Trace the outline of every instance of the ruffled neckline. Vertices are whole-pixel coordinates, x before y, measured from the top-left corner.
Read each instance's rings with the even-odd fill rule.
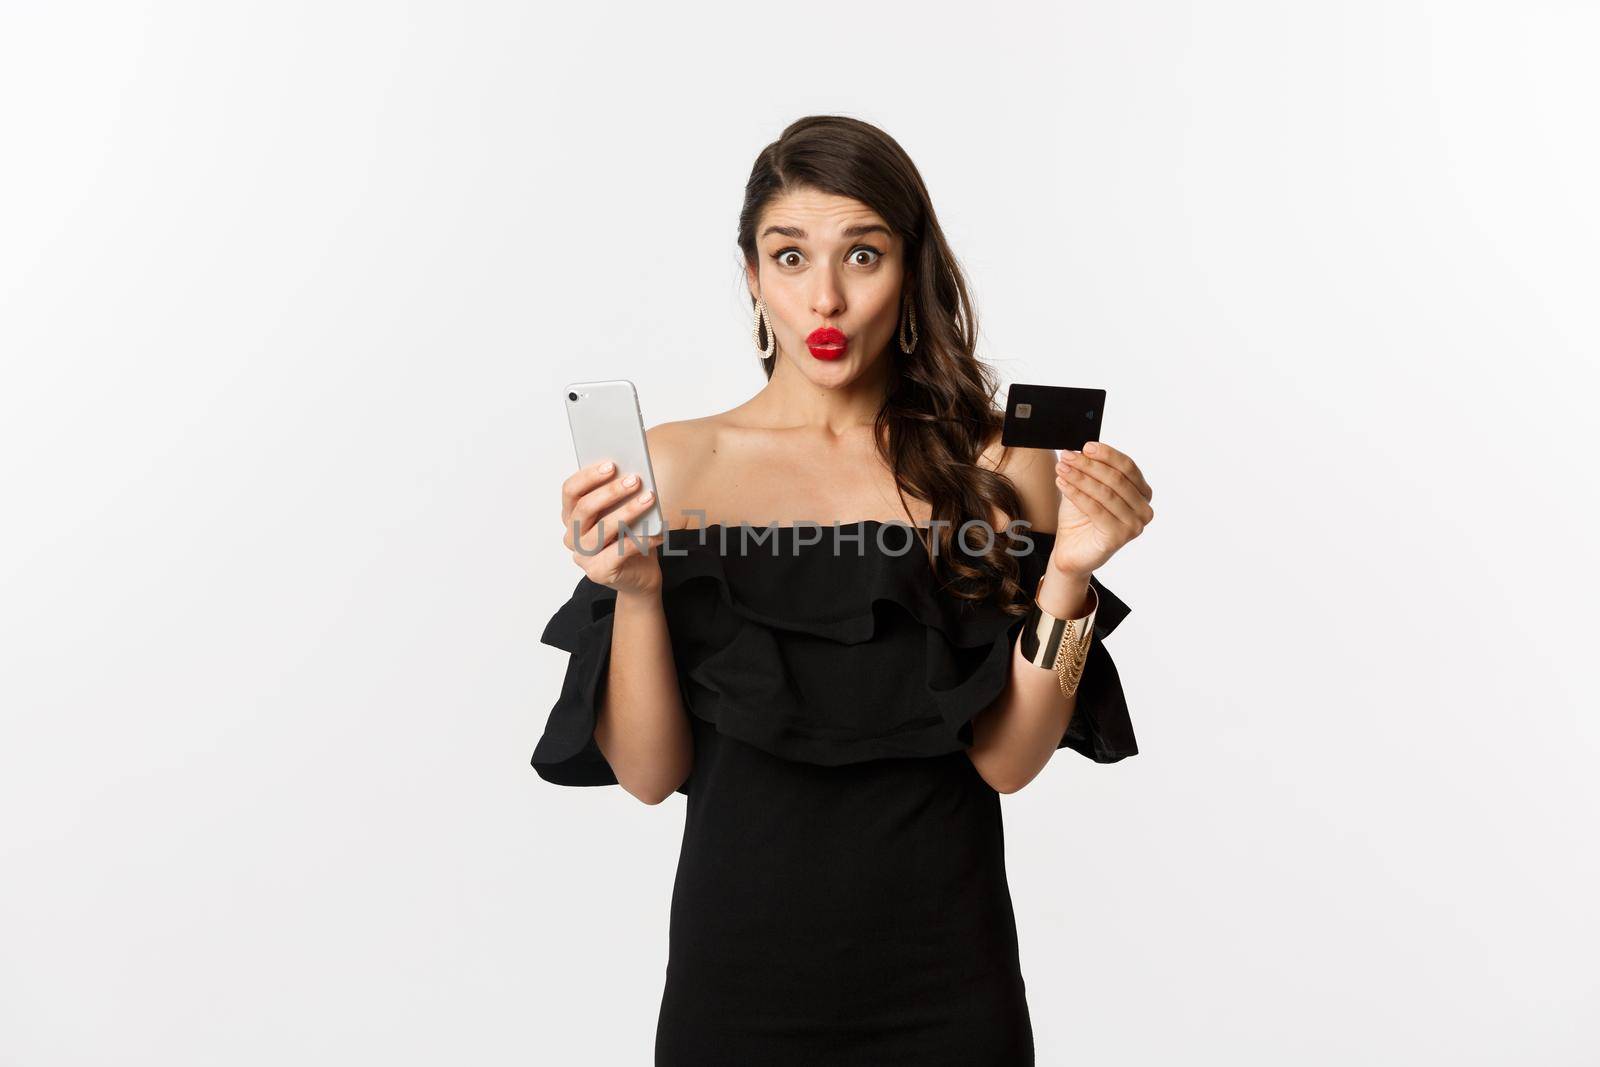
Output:
[[[964,599],[940,587],[914,524],[896,520],[867,519],[835,524],[713,524],[670,530],[656,550],[662,570],[662,594],[687,711],[726,735],[783,758],[831,766],[887,757],[935,756],[957,752],[972,743],[971,720],[1001,693],[1009,676],[1013,645],[1024,620],[994,602]],[[552,619],[540,639],[574,654],[562,691],[532,762],[548,779],[573,784],[602,784],[615,781],[593,741],[592,730],[609,659],[615,592],[584,577]],[[1130,611],[1120,599],[1091,577],[1099,603],[1077,711],[1062,743],[1102,763],[1137,752],[1116,673],[1102,642]],[[1047,566],[1056,534],[1018,530],[1032,551],[1018,553],[1019,579],[1029,594]],[[878,536],[891,525],[904,528],[884,538],[899,551],[888,551]],[[798,531],[817,532],[817,538],[797,538]],[[835,528],[844,532],[834,552]]]
[[[915,535],[920,528],[899,520],[862,519],[847,523],[822,525],[780,524],[751,527],[771,540],[756,541],[751,533],[742,534],[749,551],[729,551],[740,543],[741,525],[716,523],[670,531],[659,550],[664,595],[701,577],[718,585],[725,605],[748,621],[773,628],[807,633],[845,643],[861,643],[873,638],[879,605],[891,601],[965,648],[993,642],[996,627],[1022,622],[991,601],[977,602],[955,596],[935,583],[928,553]],[[1021,529],[1017,539],[1032,545],[1029,553],[1013,552],[1019,563],[1019,581],[1029,593],[1043,574],[1055,541],[1055,533]],[[1097,636],[1109,635],[1130,609],[1092,578],[1100,603],[1094,627]],[[905,551],[885,551],[881,538],[883,529],[897,526],[906,530]],[[859,540],[840,538],[840,551],[831,552],[835,527],[860,530]],[[816,541],[796,540],[796,531],[816,529],[821,535]],[[996,542],[1016,547],[999,531]],[[789,563],[787,567],[769,566],[778,561]]]

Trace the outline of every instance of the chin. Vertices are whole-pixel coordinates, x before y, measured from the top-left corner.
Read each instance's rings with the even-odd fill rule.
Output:
[[[854,359],[848,357],[835,361],[818,361],[808,355],[806,359],[810,365],[804,371],[806,377],[814,383],[826,387],[843,385],[857,376],[860,368]]]

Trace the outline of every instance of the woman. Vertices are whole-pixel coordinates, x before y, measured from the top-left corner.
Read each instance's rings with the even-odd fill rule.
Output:
[[[562,485],[563,542],[584,574],[541,638],[572,653],[563,689],[531,762],[545,780],[568,785],[619,784],[647,804],[686,793],[686,824],[672,902],[667,974],[656,1034],[657,1065],[1032,1064],[1033,1042],[1005,868],[999,795],[1023,788],[1061,746],[1108,763],[1137,752],[1116,669],[1101,642],[1129,610],[1091,575],[1153,519],[1150,487],[1130,457],[1099,441],[1076,453],[1000,448],[993,373],[974,358],[976,327],[965,285],[915,166],[885,132],[845,117],[798,120],[757,158],[738,226],[766,386],[724,414],[651,428],[648,436],[668,532],[649,539],[624,531],[652,502],[610,470],[580,469]]]

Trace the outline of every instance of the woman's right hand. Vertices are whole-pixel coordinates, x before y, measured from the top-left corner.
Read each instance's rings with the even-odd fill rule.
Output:
[[[579,470],[562,482],[563,542],[572,553],[573,559],[591,580],[619,592],[649,593],[659,591],[662,581],[659,560],[652,550],[664,541],[664,533],[643,538],[643,548],[636,539],[640,518],[649,511],[654,501],[652,494],[640,492],[642,485],[636,475],[630,475],[633,485],[624,484],[611,460]],[[621,546],[616,545],[624,522],[630,527],[630,535],[621,539]],[[637,494],[636,498],[608,513],[608,509]]]

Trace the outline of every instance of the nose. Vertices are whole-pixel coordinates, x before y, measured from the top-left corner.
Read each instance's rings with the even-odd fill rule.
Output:
[[[814,285],[811,304],[811,310],[816,317],[824,319],[834,319],[844,311],[843,291],[831,269],[813,271]]]

